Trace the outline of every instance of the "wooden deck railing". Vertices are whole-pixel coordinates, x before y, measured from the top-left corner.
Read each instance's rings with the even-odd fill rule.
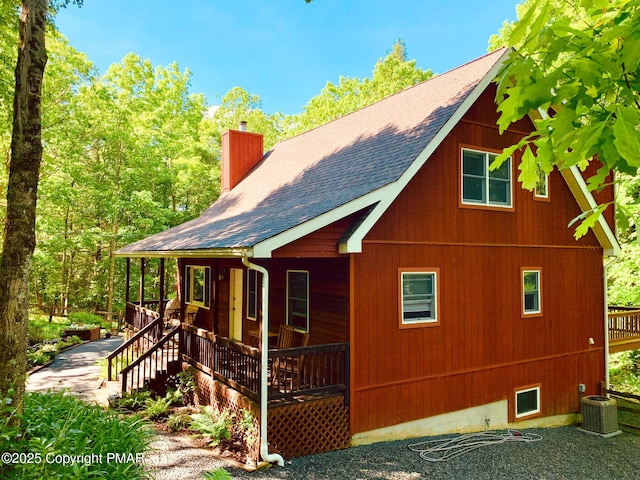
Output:
[[[183,332],[181,352],[185,361],[191,365],[201,370],[255,400],[259,399],[260,383],[260,353],[258,349],[227,338],[215,335],[211,332],[182,323]]]
[[[158,301],[149,301],[143,306],[130,302],[126,303],[125,317],[126,327],[134,332],[139,331],[159,317],[159,313],[148,307],[155,306],[157,308]]]
[[[637,307],[629,307],[611,306],[608,313],[609,345],[609,353],[615,353],[632,349],[640,348],[640,309]]]
[[[300,395],[306,395],[318,393],[332,393],[344,395],[345,404],[349,405],[349,343],[344,343],[329,344],[283,349],[275,349],[269,350],[269,358],[273,374],[269,398],[276,399]]]
[[[269,400],[277,400],[298,395],[308,395],[316,393],[338,393],[343,394],[348,405],[349,381],[349,343],[341,343],[284,349],[269,349]],[[260,393],[260,350],[244,344],[183,323],[183,329],[181,349],[183,360],[202,371],[257,401]],[[280,369],[277,375],[283,375],[276,377],[276,368]]]

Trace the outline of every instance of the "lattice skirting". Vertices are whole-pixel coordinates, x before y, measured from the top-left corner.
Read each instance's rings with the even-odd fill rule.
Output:
[[[344,399],[341,395],[317,399],[309,399],[296,403],[269,408],[268,415],[268,440],[270,451],[279,453],[286,458],[296,457],[335,450],[347,448],[350,440],[349,423],[349,407],[344,405]]]
[[[196,387],[193,397],[194,404],[199,407],[207,405],[216,406],[220,411],[227,410],[241,418],[242,410],[247,410],[251,412],[254,418],[254,426],[257,432],[259,432],[260,426],[259,422],[260,414],[259,405],[247,397],[233,389],[211,378],[208,374],[196,369],[192,369],[193,374]],[[260,442],[258,441],[255,445],[254,451],[250,453],[250,457],[257,461],[259,457],[259,448]]]
[[[268,441],[270,453],[278,453],[286,458],[290,458],[347,448],[350,442],[349,419],[349,409],[341,395],[317,398],[306,398],[302,401],[269,407],[268,414]],[[215,405],[221,410],[227,409],[239,415],[244,408],[251,411],[259,423],[259,405],[235,390],[213,379],[206,373],[193,369],[195,383],[194,402],[196,406]],[[256,458],[259,453],[256,448]]]

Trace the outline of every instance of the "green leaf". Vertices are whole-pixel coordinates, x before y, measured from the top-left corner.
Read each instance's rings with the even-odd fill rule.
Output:
[[[526,145],[521,162],[518,168],[521,172],[518,179],[522,184],[522,187],[530,191],[535,188],[539,178],[538,173],[538,161],[529,145]]]
[[[620,154],[630,166],[640,167],[640,133],[637,128],[640,123],[640,113],[634,108],[619,105],[616,109],[616,121],[613,128],[614,138],[614,143]]]
[[[588,178],[587,182],[588,186],[588,191],[593,191],[602,188],[610,173],[610,169],[605,165],[597,170],[597,173],[589,178]]]
[[[571,220],[571,221],[568,225],[569,228],[578,222],[580,222],[574,234],[576,240],[582,237],[588,233],[589,229],[593,228],[600,218],[602,214],[611,203],[607,203],[605,204],[599,205],[593,209],[583,213]]]
[[[618,228],[619,231],[624,232],[628,231],[631,224],[631,220],[632,216],[628,210],[625,205],[620,205],[620,204],[616,206],[615,217]]]

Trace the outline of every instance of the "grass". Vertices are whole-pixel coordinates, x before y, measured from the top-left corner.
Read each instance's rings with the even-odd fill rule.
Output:
[[[24,398],[24,410],[21,416],[22,427],[13,426],[0,414],[0,451],[8,452],[26,460],[2,467],[2,478],[12,479],[33,478],[59,479],[72,478],[117,478],[138,479],[149,478],[142,461],[142,456],[152,440],[153,431],[138,417],[120,417],[117,412],[105,411],[96,405],[86,403],[65,392],[28,392]]]
[[[64,317],[53,317],[51,322],[49,322],[49,316],[44,314],[30,314],[28,323],[29,333],[29,343],[32,345],[39,343],[41,343],[46,340],[50,340],[61,337],[64,329],[68,327],[71,323],[71,319]]]

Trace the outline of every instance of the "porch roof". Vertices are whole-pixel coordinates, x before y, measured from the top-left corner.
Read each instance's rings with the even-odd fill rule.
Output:
[[[469,95],[506,55],[506,49],[500,49],[459,67],[315,129],[276,144],[256,167],[233,189],[222,194],[213,205],[197,218],[124,247],[117,252],[120,256],[246,254],[257,256],[269,256],[271,250],[281,245],[260,249],[262,245],[279,236],[284,244],[335,220],[377,203],[386,196],[385,188],[398,181],[401,177],[459,109]]]

